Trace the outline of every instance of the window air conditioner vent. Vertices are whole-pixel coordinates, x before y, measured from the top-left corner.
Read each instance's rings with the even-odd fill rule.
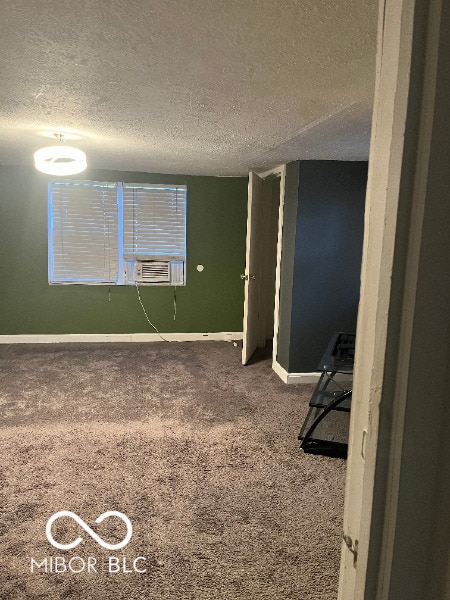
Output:
[[[136,281],[144,283],[159,283],[165,282],[169,283],[171,281],[170,274],[170,261],[137,261],[136,268]]]

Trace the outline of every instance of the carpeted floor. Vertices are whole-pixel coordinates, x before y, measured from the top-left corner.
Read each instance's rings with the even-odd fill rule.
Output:
[[[344,460],[302,454],[296,437],[306,415],[313,385],[284,385],[263,358],[244,368],[240,364],[240,349],[227,342],[161,343],[146,344],[73,344],[0,346],[0,483],[2,490],[0,505],[0,599],[154,600],[253,600],[334,600],[337,592],[345,467]],[[45,532],[47,520],[57,511],[72,510],[107,543],[118,543],[125,537],[126,527],[116,516],[96,525],[95,519],[110,509],[124,513],[134,526],[131,541],[121,550],[106,550],[70,517],[62,517],[53,524],[52,535],[58,543],[67,544],[82,536],[83,541],[73,550],[60,550],[50,544]],[[50,557],[59,556],[64,563],[66,572],[50,572]],[[138,556],[146,557],[135,565],[146,573],[134,572],[133,561]],[[42,566],[31,571],[32,558]],[[93,567],[88,573],[89,556]]]

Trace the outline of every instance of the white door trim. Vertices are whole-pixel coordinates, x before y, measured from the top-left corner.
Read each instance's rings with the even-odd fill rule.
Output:
[[[339,600],[393,600],[398,598],[443,600],[450,592],[448,554],[449,521],[448,517],[449,481],[442,473],[448,469],[448,344],[450,292],[448,265],[449,257],[448,149],[450,136],[447,113],[449,78],[448,32],[450,28],[450,11],[443,0],[380,0],[377,77],[369,170],[361,296],[358,324],[344,520],[344,532],[358,546],[357,561],[344,542],[342,548]],[[437,107],[440,112],[440,121],[433,121]],[[438,68],[442,82],[436,76]]]
[[[272,368],[276,373],[280,374],[280,365],[278,365],[276,360],[278,347],[279,321],[280,301],[281,273],[282,242],[285,195],[286,171],[286,164],[283,164],[264,172],[259,172],[258,175],[263,179],[273,178],[276,177],[280,178],[280,193],[278,217],[277,257],[276,258],[275,289],[274,323],[273,350],[272,354],[273,358],[272,363]]]

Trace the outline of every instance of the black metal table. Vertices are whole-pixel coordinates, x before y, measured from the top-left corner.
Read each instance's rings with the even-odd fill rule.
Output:
[[[309,411],[298,437],[301,442],[301,448],[306,452],[310,453],[344,457],[347,455],[348,443],[349,420],[351,405],[355,342],[355,334],[335,331],[318,366],[321,376],[309,403]]]

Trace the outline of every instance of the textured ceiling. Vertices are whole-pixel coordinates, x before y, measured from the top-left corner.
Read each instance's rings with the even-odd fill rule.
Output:
[[[0,164],[32,164],[32,152],[50,141],[44,136],[53,132],[73,133],[77,138],[76,145],[87,153],[89,166],[96,168],[190,174],[226,175],[247,174],[249,169],[262,169],[298,159],[329,159],[356,160],[368,157],[374,79],[377,0],[134,0],[15,0],[2,3],[0,10]]]

